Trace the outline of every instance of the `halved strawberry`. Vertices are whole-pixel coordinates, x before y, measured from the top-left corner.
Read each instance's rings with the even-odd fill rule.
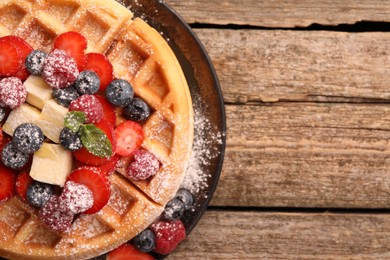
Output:
[[[135,248],[133,244],[125,243],[120,246],[112,251],[107,255],[107,260],[154,260],[155,258],[149,254],[140,251]]]
[[[30,185],[33,181],[33,180],[29,174],[30,173],[26,171],[21,173],[17,176],[15,185],[16,191],[16,192],[20,197],[21,199],[26,201],[27,199],[27,190]]]
[[[22,64],[22,61],[20,52],[10,40],[4,37],[0,38],[0,77],[3,76],[10,76],[15,75],[18,71]]]
[[[26,69],[25,62],[26,57],[33,51],[33,49],[26,41],[19,37],[10,35],[8,36],[2,37],[8,40],[12,43],[14,44],[14,45],[20,53],[20,57],[22,61],[22,63],[19,69],[14,76],[15,76],[24,81],[27,79],[30,74],[28,70]]]
[[[86,67],[85,65],[85,70],[91,70],[95,72],[96,72],[99,77],[101,85],[100,86],[100,91],[104,91],[107,87],[109,83],[113,80],[113,67],[111,63],[107,58],[107,57],[102,54],[98,53],[89,53],[85,56],[87,57]]]
[[[85,51],[87,47],[87,41],[85,37],[79,33],[74,31],[71,31],[58,35],[54,41],[54,49],[59,49],[63,50],[68,54],[75,59],[79,70],[80,71],[84,70],[85,64],[86,64],[86,60]]]
[[[76,159],[80,162],[89,165],[97,166],[101,166],[102,165],[110,160],[110,158],[103,158],[96,156],[91,153],[85,148],[83,147],[73,153]],[[115,152],[116,142],[116,141],[113,128],[111,124],[106,121],[106,120],[102,119],[95,125],[104,132],[107,136],[112,145],[113,152],[114,150]]]
[[[100,95],[95,95],[98,99],[100,102],[103,108],[103,119],[107,120],[114,128],[116,121],[115,107],[112,104],[108,102],[106,98]]]
[[[106,163],[101,166],[100,167],[101,172],[107,175],[108,176],[110,175],[116,170],[118,162],[119,162],[121,156],[115,155],[111,157]]]
[[[16,177],[14,172],[10,169],[5,166],[1,163],[0,164],[0,202],[6,201],[7,200],[11,198],[15,193],[15,179]]]
[[[123,122],[117,126],[115,130],[115,134],[117,141],[117,145],[115,151],[118,155],[124,156],[128,156],[132,154],[135,150],[139,149],[143,141],[144,137],[144,133],[141,124],[128,120]]]
[[[107,203],[110,197],[110,185],[108,179],[98,168],[94,167],[82,167],[75,170],[68,176],[67,181],[72,181],[86,186],[92,191],[94,200],[93,206],[83,213],[87,214],[93,214],[97,212],[104,207]]]

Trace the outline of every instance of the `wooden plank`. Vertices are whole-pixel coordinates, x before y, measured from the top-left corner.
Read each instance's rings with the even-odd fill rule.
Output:
[[[349,0],[345,1],[323,0],[318,1],[314,0],[294,0],[290,1],[278,0],[274,1],[260,0],[230,0],[220,1],[198,0],[189,1],[173,0],[166,0],[187,22],[192,23],[220,24],[224,25],[231,24],[260,26],[277,28],[286,27],[305,27],[315,23],[325,25],[350,24],[360,21],[390,21],[390,3],[386,0]]]
[[[211,205],[220,206],[300,207],[369,208],[389,208],[390,178],[390,104],[311,103],[290,102],[286,103],[275,103],[260,105],[226,105],[227,123],[227,147],[222,174],[215,194]]]
[[[339,214],[299,213],[276,213],[208,211],[186,240],[177,249],[167,260],[192,259],[211,259],[215,260],[240,259],[390,259],[390,252],[390,216],[385,214]]]
[[[341,98],[356,98],[389,99],[390,71],[390,33],[353,33],[314,31],[248,30],[231,30],[197,29],[195,31],[205,46],[214,64],[221,83],[226,102],[239,103],[245,103],[251,101],[267,101],[290,100],[322,101],[324,97]]]

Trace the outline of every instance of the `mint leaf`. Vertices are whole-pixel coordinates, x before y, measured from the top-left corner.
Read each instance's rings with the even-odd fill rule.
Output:
[[[84,113],[79,111],[73,111],[67,113],[64,118],[64,126],[71,129],[73,132],[77,132],[84,123],[86,119],[86,117]]]
[[[83,146],[91,153],[96,156],[103,158],[106,158],[112,155],[112,146],[106,135],[103,131],[92,124],[89,124],[85,125],[81,125],[80,130],[80,135]]]

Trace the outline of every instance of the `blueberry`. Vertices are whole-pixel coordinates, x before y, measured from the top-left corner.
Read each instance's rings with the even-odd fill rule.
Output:
[[[80,95],[89,94],[94,94],[99,90],[100,84],[100,80],[98,76],[95,72],[89,70],[85,70],[80,73],[77,78],[74,84],[75,87],[77,91]]]
[[[125,107],[124,111],[124,115],[127,119],[139,122],[141,122],[147,119],[150,115],[150,108],[146,102],[139,98],[133,98],[129,105]]]
[[[183,202],[185,207],[184,210],[189,210],[193,204],[194,202],[194,198],[192,194],[189,190],[182,188],[183,189],[179,189],[175,197],[176,198]]]
[[[15,147],[14,148],[13,142],[10,142],[3,148],[1,156],[1,160],[5,166],[9,168],[14,169],[16,170],[21,168],[26,165],[29,159],[29,155],[25,153],[21,152]]]
[[[38,76],[42,74],[43,70],[43,65],[45,60],[47,56],[47,53],[44,52],[39,50],[34,50],[26,57],[25,64],[27,70],[33,75],[34,75]]]
[[[38,150],[41,146],[44,140],[44,135],[42,131],[37,125],[29,123],[26,123],[19,125],[15,130],[13,134],[13,139],[12,141],[15,147],[16,148],[20,151],[27,154],[31,154]]]
[[[146,229],[140,233],[135,237],[133,241],[134,245],[139,251],[146,252],[150,252],[154,249],[155,245],[155,237],[153,232],[149,229]]]
[[[108,101],[112,104],[116,106],[123,107],[127,106],[131,101],[133,99],[134,93],[133,87],[130,84],[130,83],[124,80],[120,79],[116,79],[111,82],[108,86],[106,90],[106,97]]]
[[[62,89],[53,89],[52,96],[53,94],[53,96],[59,104],[65,107],[69,107],[70,103],[75,100],[79,98],[80,95],[78,93],[75,87],[74,86],[70,86],[70,87]]]
[[[82,144],[79,133],[78,132],[76,133],[74,132],[70,129],[66,127],[64,128],[63,128],[60,134],[60,144],[65,148],[71,151],[76,151],[82,148]]]
[[[44,205],[51,197],[53,194],[53,188],[51,185],[44,183],[36,181],[32,181],[34,182],[28,187],[27,192],[27,199],[30,204],[36,207],[40,207]]]
[[[183,202],[180,200],[176,198],[174,198],[167,203],[164,210],[163,215],[166,220],[172,221],[180,219],[183,215],[185,206]]]

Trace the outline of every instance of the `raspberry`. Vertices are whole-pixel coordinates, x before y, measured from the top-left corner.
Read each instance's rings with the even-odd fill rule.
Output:
[[[169,222],[167,221],[159,221],[151,225],[151,229],[154,233],[156,241],[154,242],[156,243],[155,247],[154,252],[164,255],[171,253],[177,246],[181,242],[185,239],[186,235],[185,229],[183,223],[179,220]]]
[[[39,216],[43,223],[53,230],[59,232],[65,232],[69,230],[71,226],[74,216],[74,214],[70,212],[64,212],[60,210],[59,196],[54,195],[39,209]]]
[[[141,149],[134,152],[134,161],[130,163],[129,167],[128,168],[127,173],[130,178],[134,180],[143,180],[148,178],[151,176],[155,175],[159,169],[160,164],[158,160],[154,155],[147,151],[142,149]]]
[[[66,212],[71,211],[74,215],[85,211],[92,207],[94,203],[93,192],[85,185],[76,183],[72,181],[67,181],[59,198],[59,202],[61,211]]]
[[[100,121],[103,116],[103,110],[102,106],[100,102],[95,96],[91,95],[82,95],[82,96],[75,100],[71,102],[70,106],[69,107],[69,111],[80,111],[86,114],[86,123],[96,123]]]
[[[25,87],[20,79],[16,77],[9,77],[7,78],[3,78],[0,82],[0,101],[8,107],[12,109],[13,109],[19,106],[25,102],[27,97],[27,92],[26,87]]]
[[[43,70],[43,77],[47,84],[51,87],[55,89],[60,89],[68,87],[74,83],[79,73],[76,61],[72,57],[68,56],[66,52],[62,50],[55,49],[48,55],[44,63]]]

